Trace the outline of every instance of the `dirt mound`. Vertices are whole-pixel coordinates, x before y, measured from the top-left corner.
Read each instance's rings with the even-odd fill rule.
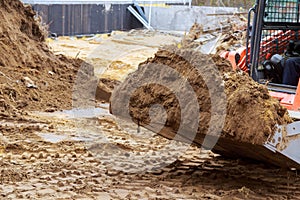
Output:
[[[34,16],[35,14],[30,6],[25,6],[18,0],[5,1],[0,1],[0,18],[1,22],[0,27],[0,43],[1,47],[0,51],[1,55],[0,60],[0,115],[8,117],[17,115],[22,110],[36,110],[43,111],[47,110],[66,109],[71,108],[72,87],[78,70],[83,61],[76,59],[69,59],[64,56],[56,56],[49,51],[48,47],[44,42],[45,36]]]
[[[277,124],[284,124],[292,122],[287,113],[286,108],[282,107],[276,99],[270,97],[269,92],[266,86],[257,83],[247,74],[243,72],[231,72],[224,75],[225,85],[225,91],[227,95],[228,104],[227,109],[227,117],[225,126],[223,130],[225,134],[244,142],[249,141],[256,144],[261,144],[265,142],[267,137],[275,131],[274,126]]]
[[[219,122],[222,116],[226,116],[221,136],[229,139],[256,144],[263,144],[269,135],[273,134],[275,124],[283,124],[290,121],[285,108],[281,107],[278,101],[270,97],[266,87],[255,82],[246,74],[242,72],[233,72],[229,62],[217,56],[203,55],[195,50],[171,49],[166,50],[159,50],[154,57],[149,59],[140,65],[137,71],[129,75],[127,79],[114,91],[112,98],[112,110],[113,114],[123,117],[127,116],[125,109],[127,105],[123,103],[122,99],[130,97],[129,109],[130,115],[135,122],[146,127],[153,126],[150,120],[157,119],[150,113],[152,105],[161,104],[165,110],[167,117],[164,127],[160,133],[164,132],[176,133],[181,125],[187,133],[192,129],[196,120],[191,117],[197,115],[199,118],[199,126],[196,137],[202,138],[206,133],[212,134],[218,130]],[[174,69],[191,86],[192,90],[184,91],[184,84],[173,76],[169,71],[164,69]],[[178,95],[169,89],[172,86],[185,93],[185,97],[178,99]],[[195,110],[195,106],[191,105],[193,95],[196,95],[199,108],[199,110]],[[165,85],[161,85],[157,80],[160,79],[167,80]],[[222,95],[226,100],[224,108],[220,101]],[[154,116],[162,116],[164,113],[159,113]],[[155,66],[159,66],[160,70],[158,72]],[[183,112],[189,116],[182,116]],[[182,125],[183,121],[189,122]],[[144,85],[146,78],[148,83]],[[212,88],[210,85],[217,86]]]

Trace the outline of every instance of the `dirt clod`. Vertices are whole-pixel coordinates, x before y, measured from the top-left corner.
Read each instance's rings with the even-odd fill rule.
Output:
[[[100,101],[109,102],[112,92],[115,87],[120,84],[120,81],[104,78],[100,78],[97,86],[96,93],[96,100]]]

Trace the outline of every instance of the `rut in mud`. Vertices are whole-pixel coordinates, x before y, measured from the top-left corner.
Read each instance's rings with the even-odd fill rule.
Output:
[[[278,101],[270,97],[266,87],[255,82],[246,73],[232,71],[231,66],[229,62],[217,56],[203,55],[196,51],[189,49],[166,48],[158,51],[154,58],[149,59],[140,65],[137,71],[129,75],[127,79],[117,88],[112,97],[113,114],[123,117],[127,116],[126,104],[119,100],[126,98],[130,95],[129,112],[132,119],[137,123],[146,127],[153,126],[150,121],[162,115],[165,109],[167,117],[164,128],[162,128],[160,133],[169,134],[168,138],[172,138],[181,126],[188,133],[195,124],[195,120],[190,116],[195,116],[195,111],[199,118],[198,128],[196,137],[202,138],[207,134],[214,134],[218,131],[220,119],[226,115],[224,125],[221,131],[221,137],[237,141],[261,145],[267,140],[268,136],[274,133],[276,124],[283,124],[291,122],[286,109],[281,106]],[[175,78],[169,69],[177,71],[183,79],[190,85],[193,90],[185,91],[181,80]],[[154,104],[159,104],[163,106],[164,110],[153,115],[149,114]],[[179,100],[174,92],[169,88],[178,88],[179,91],[184,91],[185,95],[183,99]],[[199,110],[195,110],[195,107],[191,103],[192,95],[196,95],[198,104]],[[217,97],[221,97],[226,100],[226,106],[222,105],[219,101],[211,101]],[[165,86],[157,83],[158,79],[168,80]],[[143,84],[146,78],[149,84]],[[161,70],[157,70],[155,66],[159,66]],[[188,115],[182,117],[182,112]],[[133,90],[137,85],[141,86]],[[209,88],[209,85],[217,86]],[[181,124],[184,120],[187,124]],[[128,95],[128,91],[133,91]]]

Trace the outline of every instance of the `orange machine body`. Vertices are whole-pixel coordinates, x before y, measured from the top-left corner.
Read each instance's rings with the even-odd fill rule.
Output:
[[[270,54],[272,55],[276,53],[283,53],[285,49],[288,44],[289,40],[293,40],[294,38],[293,33],[292,35],[290,30],[285,32],[281,31],[274,31],[271,35],[263,39],[261,46],[260,57],[261,59],[265,58]],[[270,95],[280,101],[281,105],[285,107],[289,110],[296,111],[300,111],[300,81],[299,81],[296,92],[296,94],[291,94],[280,92],[276,92],[270,91]],[[220,56],[230,61],[234,70],[240,69],[246,72],[248,71],[246,60],[246,47],[241,47],[234,51],[225,51],[221,52]],[[284,41],[278,48],[275,41],[279,41],[277,40]],[[248,50],[250,53],[250,47]],[[300,31],[297,32],[300,33]]]
[[[279,100],[281,105],[285,107],[289,110],[296,111],[300,111],[300,82],[299,80],[296,92],[296,94],[290,94],[279,92],[275,92],[271,91],[269,92],[271,96]]]

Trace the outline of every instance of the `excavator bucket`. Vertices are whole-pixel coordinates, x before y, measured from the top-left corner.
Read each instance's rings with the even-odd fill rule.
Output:
[[[296,169],[300,169],[300,121],[285,125],[276,125],[277,129],[274,135],[270,136],[266,142],[261,145],[253,144],[245,142],[237,141],[227,138],[222,137],[218,138],[211,136],[198,134],[195,138],[193,142],[197,146],[205,148],[210,148],[210,146],[203,145],[204,139],[208,141],[210,140],[213,141],[218,140],[212,151],[221,155],[233,158],[249,158],[253,160],[261,161],[275,165],[283,168]],[[164,130],[159,132],[159,134],[167,138],[172,139],[176,133],[171,133],[171,130]],[[154,131],[158,129],[149,127],[147,127]],[[210,142],[205,142],[208,144]]]
[[[280,167],[300,169],[300,122],[291,123],[291,119],[287,116],[287,111],[280,104],[278,100],[269,96],[268,88],[252,80],[247,74],[239,72],[233,72],[223,59],[216,57],[214,62],[207,62],[211,56],[189,49],[182,49],[175,51],[162,49],[156,53],[155,57],[140,65],[139,69],[128,76],[114,91],[111,98],[111,114],[126,120],[133,120],[133,122],[169,139],[195,144],[201,148],[210,149],[214,152],[223,156],[238,158],[248,158],[273,164]],[[188,68],[193,69],[190,62],[206,70],[216,67],[230,70],[226,72],[221,82],[227,97],[225,110],[220,109],[213,112],[211,108],[218,108],[223,107],[219,98],[213,99],[219,91],[214,89],[215,96],[208,95],[208,87],[204,87],[204,78],[208,77],[207,83],[217,83],[217,78],[211,79],[210,73],[202,77]],[[170,69],[187,76],[184,82],[179,82],[169,71]],[[196,118],[200,119],[194,136],[189,137],[190,124],[196,123]],[[215,135],[222,115],[226,118],[222,127],[220,135]],[[165,87],[176,89],[176,96]],[[185,88],[183,83],[189,83],[191,88]],[[168,67],[160,64],[168,61]],[[163,86],[159,84],[161,80],[165,81]],[[207,127],[211,127],[213,131],[208,131]],[[162,109],[154,106],[160,104]],[[193,55],[188,58],[184,55]],[[184,95],[186,91],[190,95]],[[160,117],[166,119],[161,121]]]
[[[300,169],[300,121],[285,125],[277,125],[276,128],[275,134],[270,136],[266,142],[262,145],[251,144],[244,142],[239,142],[224,138],[220,138],[215,146],[212,150],[217,153],[227,156],[239,158],[252,158],[250,159],[261,161],[285,168],[296,169]],[[200,140],[194,142],[200,146]]]

